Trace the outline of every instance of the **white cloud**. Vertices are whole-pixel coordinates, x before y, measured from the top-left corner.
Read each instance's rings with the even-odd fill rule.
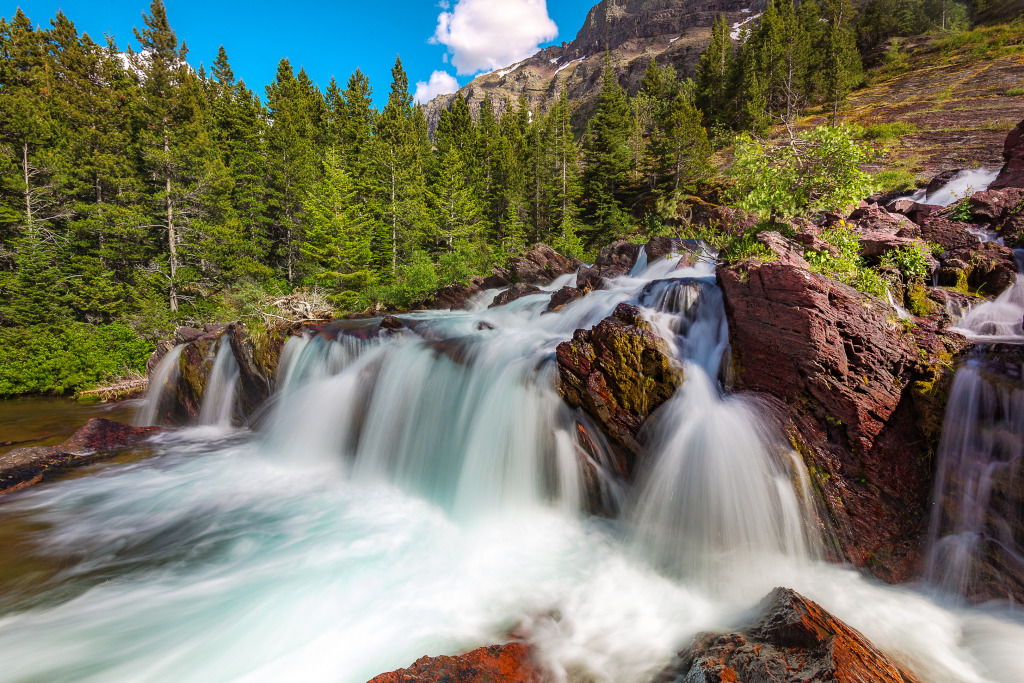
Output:
[[[460,74],[469,74],[484,70],[491,71],[525,59],[539,50],[539,43],[554,39],[559,29],[547,14],[546,0],[459,0],[451,11],[440,12],[438,24],[431,42],[446,45]]]
[[[434,71],[431,75],[428,82],[417,82],[414,96],[414,100],[420,103],[424,103],[428,102],[436,96],[440,94],[448,94],[456,92],[459,88],[459,84],[455,78],[445,71]]]

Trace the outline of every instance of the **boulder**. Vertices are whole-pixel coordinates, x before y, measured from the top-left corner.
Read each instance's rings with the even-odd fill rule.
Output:
[[[579,260],[563,256],[544,244],[536,244],[523,255],[509,260],[509,269],[512,280],[522,283],[534,285],[547,285],[559,276],[575,272],[582,264]]]
[[[871,204],[866,207],[856,208],[849,216],[847,223],[854,223],[857,230],[861,232],[886,232],[908,237],[915,235],[917,231],[914,223],[904,215],[888,211],[883,207],[876,204]]]
[[[441,287],[425,299],[418,302],[413,306],[417,309],[436,310],[464,310],[469,300],[481,291],[480,287],[474,282],[469,285],[462,285],[454,283]]]
[[[939,284],[945,286],[958,286],[962,274],[966,278],[968,287],[985,296],[996,296],[1014,283],[1017,275],[1017,266],[1012,249],[993,242],[975,243],[973,248],[955,249],[947,253],[939,273]]]
[[[819,515],[830,552],[889,581],[905,581],[915,576],[920,564],[931,476],[926,455],[936,446],[937,434],[924,435],[921,424],[941,423],[945,395],[952,372],[951,361],[966,345],[966,340],[922,320],[908,330],[887,304],[795,263],[750,261],[717,269],[729,323],[733,376],[737,388],[765,393],[782,402],[791,440],[806,462],[818,495]],[[933,400],[916,402],[915,391]]]
[[[1024,187],[1012,187],[1001,189],[990,189],[973,194],[968,200],[972,219],[976,222],[997,225],[1024,201]]]
[[[581,270],[581,274],[585,272],[589,278],[593,273],[608,279],[627,275],[635,264],[643,245],[621,240],[614,242],[600,251],[593,266]]]
[[[537,293],[542,291],[539,287],[529,284],[525,284],[521,282],[515,282],[508,289],[498,294],[488,308],[493,308],[497,306],[501,306],[528,295]]]
[[[672,356],[665,342],[654,333],[649,323],[643,319],[640,308],[627,304],[619,304],[612,315],[590,330],[576,330],[572,340],[559,344],[556,352],[559,374],[559,392],[569,405],[585,410],[623,452],[620,470],[630,473],[639,450],[638,432],[643,422],[653,411],[670,398],[683,381],[683,369]]]
[[[586,295],[590,290],[587,288],[576,288],[567,286],[560,289],[553,293],[545,312],[551,312],[560,310],[573,301]]]
[[[1005,163],[995,181],[990,185],[988,189],[1017,188],[1024,188],[1024,121],[1021,121],[1007,136],[1004,146],[1003,158]]]
[[[539,683],[544,679],[531,660],[528,646],[523,643],[515,642],[504,645],[494,645],[480,648],[458,656],[421,657],[411,667],[379,675],[371,679],[368,683],[423,683],[430,681],[454,683]]]
[[[920,222],[921,236],[926,240],[938,244],[946,251],[974,248],[980,244],[979,238],[967,231],[967,224],[938,216],[929,216]]]
[[[205,335],[204,331],[199,329],[180,326],[175,329],[174,337],[175,342],[179,344],[193,341]]]
[[[685,649],[677,654],[676,660],[654,678],[654,683],[672,683],[676,681],[722,683],[745,681],[763,683],[793,683],[809,681],[832,681],[838,683],[918,683],[919,679],[887,657],[861,634],[813,602],[791,589],[777,587],[762,602],[758,609],[759,617],[752,625],[732,633],[702,633]]]
[[[920,225],[923,220],[932,215],[944,209],[944,207],[937,205],[925,204],[917,202],[911,199],[898,199],[887,206],[891,212],[901,214],[907,217],[916,224]]]
[[[137,445],[161,430],[157,427],[134,427],[102,418],[92,418],[69,438],[57,446],[16,449],[0,456],[0,494],[20,489],[41,482],[47,474],[93,462],[98,459]]]

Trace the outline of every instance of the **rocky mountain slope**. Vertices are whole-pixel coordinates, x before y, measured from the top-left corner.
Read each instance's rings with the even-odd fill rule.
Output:
[[[620,82],[629,92],[635,92],[650,59],[655,58],[660,65],[671,64],[682,73],[691,75],[710,38],[710,28],[718,14],[724,14],[731,23],[739,23],[761,11],[765,0],[603,0],[590,10],[575,39],[557,46],[550,46],[521,62],[476,78],[460,90],[466,98],[472,112],[476,114],[485,95],[489,94],[497,112],[501,113],[510,101],[513,106],[522,94],[535,111],[543,111],[566,89],[571,100],[577,105],[574,120],[579,124],[591,108],[599,92],[604,54],[607,50]],[[457,94],[437,96],[425,106],[428,121],[433,128],[441,111],[449,107]]]

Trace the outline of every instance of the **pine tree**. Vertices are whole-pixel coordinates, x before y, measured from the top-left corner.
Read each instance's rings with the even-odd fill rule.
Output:
[[[710,44],[701,57],[697,67],[695,82],[695,103],[704,113],[707,120],[719,124],[732,120],[729,87],[730,78],[733,71],[733,57],[729,26],[721,14],[713,24]]]
[[[852,0],[824,0],[823,13],[828,23],[824,38],[824,55],[823,84],[826,97],[832,111],[831,122],[833,126],[837,125],[839,109],[861,74],[862,68],[853,30],[856,15]]]
[[[589,202],[588,209],[593,225],[590,243],[613,239],[626,225],[627,219],[621,207],[620,194],[628,178],[630,163],[630,152],[628,141],[630,126],[630,111],[626,95],[617,81],[609,59],[606,55],[602,87],[594,113],[589,121],[584,150],[585,168],[583,178],[585,192]]]
[[[674,192],[691,187],[695,183],[711,175],[712,170],[709,160],[711,153],[711,147],[702,123],[702,113],[680,93],[672,102],[662,122],[663,135],[659,138],[656,150],[661,175],[669,179]]]

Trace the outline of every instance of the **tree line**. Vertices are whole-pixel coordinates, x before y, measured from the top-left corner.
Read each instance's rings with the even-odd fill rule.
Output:
[[[737,34],[720,17],[692,81],[651,60],[638,93],[626,95],[607,60],[599,98],[583,130],[572,130],[573,108],[564,91],[546,113],[532,111],[525,100],[496,103],[486,99],[475,117],[460,94],[430,132],[423,108],[411,99],[407,74],[397,58],[384,107],[374,107],[372,85],[358,69],[343,86],[333,78],[324,90],[283,58],[273,81],[260,94],[235,77],[223,47],[208,70],[189,66],[187,49],[172,30],[162,0],[154,0],[135,35],[139,50],[121,49],[110,39],[97,43],[60,13],[42,30],[21,12],[0,21],[0,329],[125,322],[145,337],[164,333],[176,323],[234,315],[245,297],[316,286],[328,292],[338,309],[358,310],[379,304],[408,306],[429,289],[482,273],[539,240],[575,256],[602,245],[657,213],[657,200],[691,192],[714,173],[709,160],[714,144],[728,144],[732,131],[762,131],[814,104],[825,104],[834,118],[862,72],[858,43],[865,20],[849,0],[770,0],[762,16]],[[882,3],[922,4],[927,0],[870,0],[868,9]]]

